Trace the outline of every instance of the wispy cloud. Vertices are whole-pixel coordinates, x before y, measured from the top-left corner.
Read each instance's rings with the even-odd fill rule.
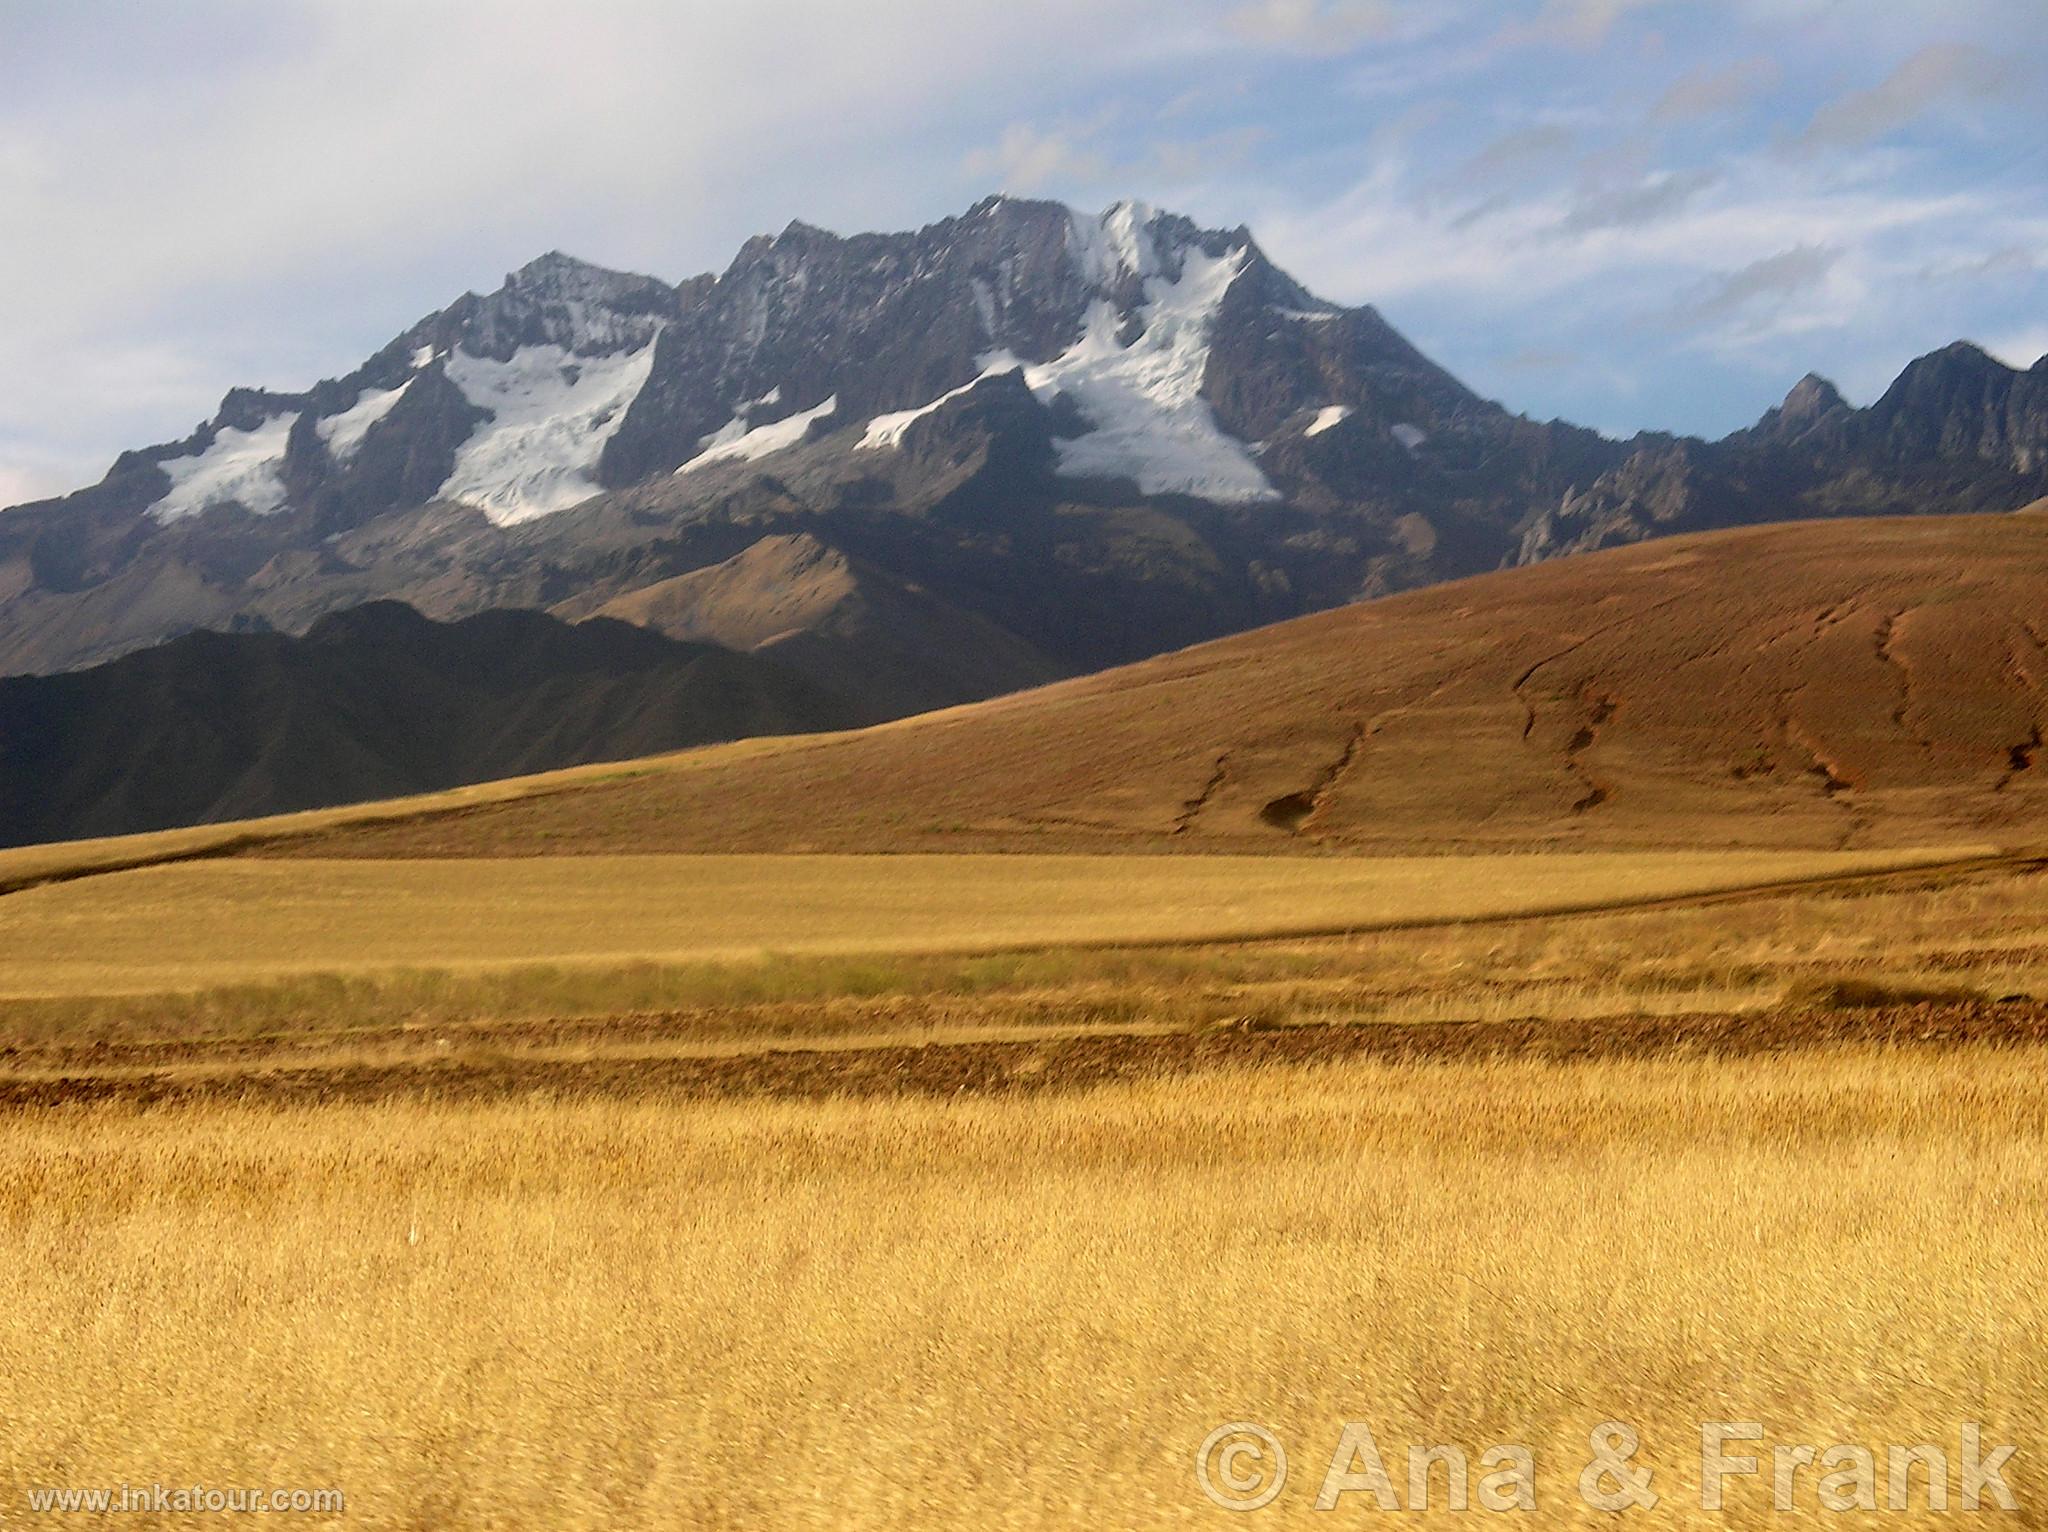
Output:
[[[1593,193],[1580,200],[1563,221],[1563,230],[1576,233],[1602,228],[1629,227],[1645,224],[1675,213],[1723,178],[1718,170],[1701,168],[1688,170],[1655,172],[1630,185]]]
[[[2031,274],[2043,270],[2042,262],[2032,249],[2016,244],[2006,246],[1984,255],[1931,263],[1921,268],[1920,275],[1929,282],[1978,281]]]
[[[1879,85],[1842,96],[1821,107],[1793,143],[1801,152],[1860,147],[1902,130],[1944,103],[1961,98],[2000,93],[2017,78],[2011,63],[1976,45],[1942,41],[1924,46],[1902,62]]]
[[[1457,167],[1451,178],[1474,184],[1487,184],[1508,176],[1524,175],[1534,170],[1563,163],[1578,145],[1579,135],[1573,127],[1559,123],[1544,123],[1510,132],[1491,141]]]
[[[1109,173],[1109,160],[1087,142],[1101,127],[1075,129],[1062,127],[1040,129],[1024,123],[1009,124],[994,145],[971,150],[963,157],[963,166],[971,176],[991,178],[1004,189],[1015,192],[1035,192],[1057,183],[1098,183]]]
[[[1784,250],[1709,280],[1695,297],[1675,307],[1667,317],[1681,326],[1702,327],[1741,317],[1753,327],[1767,322],[1756,315],[1757,308],[1769,309],[1808,292],[1823,283],[1841,260],[1842,251],[1822,245],[1806,245]]]
[[[1667,125],[1720,115],[1744,107],[1775,85],[1782,76],[1782,66],[1766,55],[1739,60],[1723,68],[1694,70],[1672,84],[1658,100],[1651,112],[1652,121]]]
[[[1501,41],[1511,44],[1545,42],[1590,50],[1604,44],[1617,24],[1631,13],[1651,11],[1667,0],[1546,0],[1530,21],[1511,23],[1501,34]]]
[[[1241,167],[1271,132],[1258,123],[1187,136],[1157,135],[1139,144],[1118,143],[1130,153],[1115,157],[1104,147],[1117,115],[1107,111],[1089,121],[1042,128],[1024,122],[1008,125],[995,143],[969,150],[961,160],[967,175],[1013,192],[1036,193],[1056,189],[1067,195],[1157,193],[1206,181]]]

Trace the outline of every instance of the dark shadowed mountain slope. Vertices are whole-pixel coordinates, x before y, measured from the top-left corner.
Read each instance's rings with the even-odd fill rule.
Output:
[[[605,620],[571,626],[534,612],[492,612],[451,625],[433,623],[398,603],[379,603],[328,616],[301,639],[272,634],[195,634],[93,669],[58,676],[0,679],[0,845],[97,836],[350,802],[741,737],[839,727],[854,718],[849,705],[813,682],[767,661]]]

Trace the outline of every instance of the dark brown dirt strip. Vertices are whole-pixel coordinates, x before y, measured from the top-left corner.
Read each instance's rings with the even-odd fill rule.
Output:
[[[467,1101],[545,1093],[580,1097],[795,1098],[982,1095],[1068,1091],[1117,1082],[1259,1066],[1303,1066],[1357,1059],[1421,1063],[1498,1057],[1570,1062],[1673,1056],[1738,1057],[1845,1046],[1919,1048],[2048,1046],[2048,1004],[2019,1001],[1898,1006],[1816,1013],[1789,1010],[1676,1019],[1649,1017],[1420,1024],[1218,1025],[1197,1031],[827,1049],[779,1048],[736,1054],[555,1060],[463,1056],[374,1063],[268,1067],[257,1061],[232,1071],[167,1070],[109,1075],[84,1070],[45,1078],[0,1077],[0,1110],[17,1112],[98,1103],[157,1105],[205,1101],[287,1105],[408,1099]]]

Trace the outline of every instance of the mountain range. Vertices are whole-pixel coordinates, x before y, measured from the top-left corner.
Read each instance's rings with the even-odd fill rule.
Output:
[[[1098,214],[997,196],[915,233],[839,236],[801,224],[747,242],[725,272],[671,284],[550,254],[420,320],[351,372],[296,393],[238,388],[186,439],[123,453],[99,485],[0,513],[0,673],[53,674],[93,667],[194,631],[297,635],[364,603],[402,602],[443,624],[510,607],[577,622],[599,616],[761,658],[813,688],[786,726],[875,721],[1013,691],[1374,596],[1664,535],[1792,519],[2011,510],[2048,496],[2048,358],[2021,373],[1963,342],[1914,361],[1874,405],[1856,408],[1812,375],[1752,427],[1717,442],[1653,433],[1621,442],[1561,421],[1536,422],[1480,397],[1406,341],[1375,309],[1324,302],[1273,264],[1246,229],[1215,230],[1127,201]],[[634,742],[598,731],[566,758],[606,758]]]
[[[1269,261],[1247,229],[1216,231],[1127,201],[1098,215],[1000,196],[917,232],[840,237],[802,224],[747,242],[725,272],[672,285],[550,254],[418,321],[352,372],[296,393],[238,388],[185,440],[124,453],[99,485],[0,514],[0,673],[76,669],[199,627],[304,630],[326,612],[396,598],[440,620],[511,605],[581,616],[608,606],[661,628],[681,609],[678,577],[731,566],[698,585],[798,581],[823,557],[868,591],[906,592],[920,619],[905,629],[871,615],[806,627],[873,687],[872,711],[958,701],[1053,674],[1085,671],[1359,598],[1670,532],[1817,515],[2011,509],[2048,494],[2048,360],[2022,373],[1963,343],[1913,362],[1874,406],[1853,409],[1825,380],[1807,377],[1754,427],[1717,443],[1651,433],[1621,442],[1560,422],[1532,422],[1478,396],[1408,343],[1373,309],[1321,301]],[[680,635],[723,642],[710,602],[691,597]],[[944,650],[944,665],[896,680],[905,656]],[[799,625],[826,613],[814,590]],[[868,653],[850,628],[889,640]]]

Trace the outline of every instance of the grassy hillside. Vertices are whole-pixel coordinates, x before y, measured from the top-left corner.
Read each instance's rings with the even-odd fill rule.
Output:
[[[1677,539],[1508,572],[1322,614],[1099,675],[898,723],[453,815],[433,815],[301,842],[309,854],[459,856],[662,850],[1179,849],[1440,851],[1522,847],[1849,847],[2032,837],[2046,799],[2035,763],[2048,714],[2048,620],[2034,616],[2048,582],[2048,524],[2035,517],[1959,517],[1776,526]]]

